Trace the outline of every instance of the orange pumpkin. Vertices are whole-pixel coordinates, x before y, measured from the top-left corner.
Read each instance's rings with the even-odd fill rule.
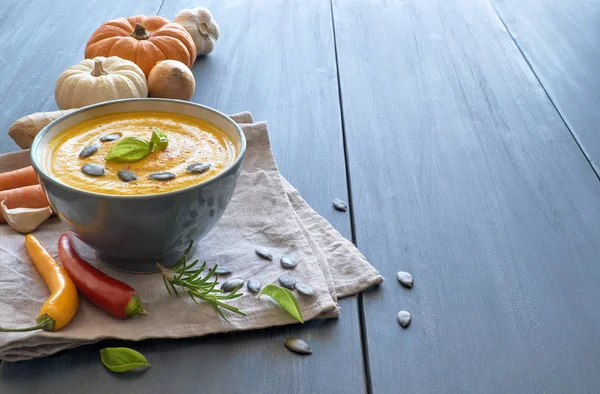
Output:
[[[196,50],[194,42],[191,36],[180,24],[172,23],[163,17],[138,15],[127,18],[118,18],[107,22],[100,26],[91,36],[86,46],[85,53],[85,58],[117,56],[134,62],[141,68],[147,77],[151,70],[157,62],[168,59],[177,60],[190,67],[194,64],[196,57]]]

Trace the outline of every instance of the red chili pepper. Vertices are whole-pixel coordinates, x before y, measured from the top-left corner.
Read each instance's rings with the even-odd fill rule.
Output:
[[[65,233],[59,239],[58,245],[59,257],[64,267],[77,288],[87,299],[103,310],[119,318],[124,318],[140,314],[144,315],[147,313],[134,289],[128,285],[113,278],[105,274],[81,258],[74,247],[71,239],[69,235]]]

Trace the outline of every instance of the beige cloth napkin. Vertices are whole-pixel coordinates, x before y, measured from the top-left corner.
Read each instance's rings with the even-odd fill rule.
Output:
[[[256,278],[264,284],[276,283],[279,276],[286,272],[314,288],[315,296],[297,295],[304,319],[338,317],[337,298],[355,294],[384,280],[352,243],[343,238],[326,220],[310,208],[297,191],[279,173],[271,150],[266,123],[254,123],[249,112],[231,116],[240,124],[247,138],[247,152],[235,193],[224,215],[215,228],[200,243],[195,257],[212,265],[225,265],[233,270],[233,274],[222,278],[239,277],[245,279]],[[94,251],[78,242],[78,248],[83,257],[111,276],[128,283],[138,292],[150,314],[125,320],[113,318],[81,297],[78,312],[69,325],[57,332],[0,333],[0,359],[14,361],[39,357],[109,338],[138,341],[149,338],[183,338],[223,332],[246,330],[297,323],[268,297],[259,299],[244,288],[244,295],[232,302],[246,313],[246,317],[226,312],[230,322],[224,320],[207,304],[195,305],[184,293],[180,299],[168,295],[160,274],[129,274],[111,269],[97,260]],[[0,325],[8,327],[25,327],[33,324],[41,306],[50,293],[24,249],[24,236],[13,231],[6,225],[0,225],[0,304]],[[57,239],[66,228],[54,216],[33,233],[57,260]],[[29,165],[27,151],[0,155],[0,173]],[[292,254],[298,263],[294,270],[283,270],[278,259],[284,254]],[[259,258],[254,251],[257,246],[267,247],[276,256],[272,262]]]

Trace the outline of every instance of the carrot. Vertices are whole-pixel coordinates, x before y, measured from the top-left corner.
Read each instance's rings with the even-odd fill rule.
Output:
[[[48,200],[44,191],[40,185],[30,185],[32,186],[27,186],[10,190],[0,191],[0,201],[4,201],[7,208],[41,208],[49,206]],[[5,222],[4,218],[0,217],[0,223]]]
[[[32,166],[27,167],[12,171],[3,173],[0,173],[0,190],[7,190],[14,189],[26,186],[40,184],[36,173]]]

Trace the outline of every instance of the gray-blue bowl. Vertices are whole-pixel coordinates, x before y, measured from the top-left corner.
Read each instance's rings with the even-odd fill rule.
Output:
[[[186,101],[163,99],[127,99],[106,102],[82,108],[57,119],[45,127],[35,138],[30,151],[31,161],[39,176],[51,206],[60,219],[75,236],[95,250],[100,256],[101,260],[117,269],[133,272],[155,272],[157,261],[166,266],[175,264],[191,240],[198,241],[210,231],[222,216],[232,196],[239,176],[246,147],[245,137],[240,127],[229,117],[211,108]],[[81,190],[61,183],[46,170],[43,158],[49,141],[64,130],[83,121],[109,114],[139,111],[177,113],[208,121],[223,130],[233,141],[237,151],[237,156],[229,168],[220,174],[204,182],[182,189],[159,194],[132,196],[109,195]]]

